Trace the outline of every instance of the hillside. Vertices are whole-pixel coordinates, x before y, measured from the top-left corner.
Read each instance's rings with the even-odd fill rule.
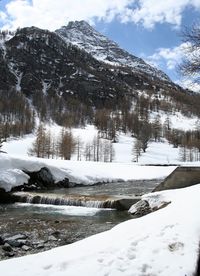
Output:
[[[195,156],[199,146],[198,138],[199,134],[199,127],[186,128],[182,129],[172,122],[175,115],[197,122],[200,115],[199,109],[200,95],[184,89],[174,83],[161,71],[149,65],[142,60],[120,48],[116,43],[99,33],[85,21],[74,21],[53,32],[33,27],[18,29],[15,33],[1,32],[0,37],[0,94],[2,101],[0,108],[0,139],[6,139],[11,136],[20,137],[33,131],[39,122],[54,122],[59,125],[69,128],[74,127],[83,127],[88,124],[96,125],[98,138],[117,142],[120,132],[136,138],[136,155],[140,155],[141,151],[145,152],[151,139],[158,143],[163,139],[170,142],[174,147],[195,148]]]

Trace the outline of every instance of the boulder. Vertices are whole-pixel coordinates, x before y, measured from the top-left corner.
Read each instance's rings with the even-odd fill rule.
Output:
[[[5,243],[3,237],[0,236],[0,245],[3,245]]]
[[[16,191],[25,191],[44,190],[56,188],[67,188],[70,186],[68,177],[58,182],[55,182],[54,178],[51,172],[47,167],[43,167],[38,171],[31,172],[29,171],[25,171],[23,172],[29,176],[29,178],[28,183],[25,184],[20,186],[14,187],[11,192]]]
[[[2,247],[3,250],[7,252],[12,252],[13,250],[11,246],[7,243],[5,243]]]
[[[7,192],[2,188],[0,188],[0,203],[4,203],[2,204],[9,203],[13,203],[15,202],[14,198],[11,193]]]
[[[26,251],[30,250],[30,247],[26,245],[23,245],[22,248],[25,252]]]
[[[158,206],[150,207],[149,202],[146,200],[144,200],[142,199],[132,206],[131,207],[128,212],[138,217],[146,215],[152,212],[154,212],[161,209],[166,207],[167,206],[171,203],[171,201],[167,202],[164,201],[160,202]]]
[[[29,180],[27,185],[26,183],[24,186],[24,190],[34,190],[39,188],[40,189],[46,189],[49,187],[55,186],[54,185],[54,179],[50,171],[47,167],[43,167],[38,171],[35,172],[23,171],[30,176]]]
[[[16,235],[9,237],[5,238],[4,241],[8,244],[13,247],[20,247],[26,244],[26,240],[27,236],[23,234],[16,234]]]
[[[151,210],[153,209],[151,209],[149,204],[148,201],[144,200],[141,200],[139,201],[135,204],[132,206],[131,207],[128,212],[132,214],[132,215],[141,216],[145,215],[153,211]]]
[[[116,200],[115,204],[115,208],[118,210],[129,210],[131,206],[137,202],[139,202],[137,201],[141,198],[121,198],[123,199]]]

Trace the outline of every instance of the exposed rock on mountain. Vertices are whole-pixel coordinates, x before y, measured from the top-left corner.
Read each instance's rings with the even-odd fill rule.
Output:
[[[21,97],[26,97],[39,115],[42,120],[52,120],[62,125],[78,125],[83,124],[82,117],[91,122],[94,117],[94,110],[105,108],[111,110],[117,110],[124,114],[136,105],[140,113],[145,109],[155,111],[161,110],[166,111],[177,111],[199,115],[199,108],[200,96],[185,90],[175,84],[162,72],[145,63],[142,59],[136,57],[123,50],[114,42],[97,32],[86,21],[74,21],[54,32],[33,27],[19,29],[11,35],[7,35],[3,32],[0,33],[0,94],[4,96],[9,92],[9,102],[5,100],[6,110],[14,108],[10,104],[10,95],[16,94]],[[25,126],[23,133],[29,132],[34,123],[29,126]],[[0,105],[0,114],[6,111]],[[29,121],[34,122],[30,114]]]
[[[147,64],[141,59],[130,54],[126,51],[120,48],[117,44],[98,32],[93,28],[85,21],[77,21],[73,22],[69,22],[69,24],[55,31],[58,34],[68,43],[75,45],[91,54],[95,59],[102,61],[114,66],[130,67],[134,73],[143,73],[151,75],[154,79],[154,77],[161,79],[165,81],[170,81],[167,75],[151,66]]]

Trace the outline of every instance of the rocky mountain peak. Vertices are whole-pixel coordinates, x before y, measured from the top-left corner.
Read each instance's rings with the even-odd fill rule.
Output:
[[[142,59],[135,56],[122,49],[121,49],[119,45],[97,31],[85,21],[76,21],[72,22],[69,22],[68,26],[64,26],[59,29],[55,31],[65,42],[70,43],[89,53],[96,59],[102,62],[102,61],[109,64],[113,66],[130,67],[134,73],[147,74],[151,77],[159,79],[170,82],[168,76],[161,71],[145,63]]]
[[[89,24],[89,23],[84,20],[80,20],[82,21],[70,21],[67,26],[63,26],[69,28],[83,29],[82,30],[84,31],[86,29],[93,29]]]

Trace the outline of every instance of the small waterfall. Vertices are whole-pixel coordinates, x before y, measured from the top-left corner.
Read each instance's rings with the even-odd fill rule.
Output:
[[[98,195],[97,198],[86,196],[68,196],[48,194],[41,194],[25,192],[17,192],[12,194],[16,197],[15,198],[16,202],[21,202],[25,203],[38,204],[57,205],[76,206],[80,206],[94,208],[110,208],[115,209],[116,207],[116,200],[108,199],[98,199]]]

